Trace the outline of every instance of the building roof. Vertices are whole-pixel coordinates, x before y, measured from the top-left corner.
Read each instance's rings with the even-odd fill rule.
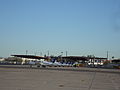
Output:
[[[87,57],[90,59],[106,59],[108,58],[96,57]]]
[[[115,63],[120,62],[120,59],[116,59],[112,60],[112,62],[117,62]]]
[[[103,58],[103,60],[108,58],[95,57],[91,57],[79,56],[65,56],[67,57],[62,57],[62,58],[75,60],[85,60],[86,61],[90,59],[98,59],[102,60]]]
[[[78,60],[83,60],[87,61],[89,59],[87,57],[81,56],[68,56],[64,57],[61,57],[65,59]]]
[[[12,56],[24,58],[35,59],[46,59],[46,57],[37,56],[33,55],[10,55]]]

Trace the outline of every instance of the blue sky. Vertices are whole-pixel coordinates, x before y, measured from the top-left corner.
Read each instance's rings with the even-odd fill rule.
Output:
[[[0,0],[0,52],[0,56],[4,57],[8,57],[12,54],[24,54],[27,49],[29,54],[34,54],[35,52],[38,56],[41,51],[45,55],[49,49],[50,55],[60,55],[62,51],[63,52],[68,51],[68,55],[81,55],[79,56],[85,55],[85,56],[89,55],[93,55],[101,57],[106,57],[106,52],[109,51],[109,57],[115,56],[116,58],[120,58],[120,24],[120,1],[118,0]]]

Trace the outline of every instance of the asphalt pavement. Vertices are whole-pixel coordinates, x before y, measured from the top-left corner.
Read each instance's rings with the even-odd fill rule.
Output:
[[[0,67],[0,90],[120,90],[120,70],[108,69],[104,69],[88,68],[82,68],[64,67],[57,67],[43,68],[39,68],[39,69],[35,67],[31,68],[27,67],[28,68],[17,68],[9,66],[6,67],[4,66]]]

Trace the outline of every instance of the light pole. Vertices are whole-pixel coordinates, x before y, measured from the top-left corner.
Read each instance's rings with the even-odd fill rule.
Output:
[[[37,55],[36,51],[35,54],[34,52],[35,56]]]
[[[62,58],[63,52],[61,52],[61,60],[62,62]]]
[[[49,55],[49,49],[48,51],[48,57]]]
[[[26,52],[26,56],[28,52],[28,51],[27,49]]]
[[[42,56],[42,52],[40,52],[40,56]]]
[[[109,57],[109,52],[107,50],[107,61]]]
[[[68,53],[66,50],[66,58]]]
[[[63,54],[63,52],[61,52],[61,57]]]

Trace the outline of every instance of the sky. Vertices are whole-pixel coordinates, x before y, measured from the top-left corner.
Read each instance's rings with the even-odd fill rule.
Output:
[[[68,55],[85,56],[90,55],[94,55],[98,57],[106,57],[107,53],[108,50],[110,59],[113,55],[116,58],[120,58],[120,4],[120,0],[0,0],[0,57],[8,57],[12,54],[25,54],[27,49],[28,53],[29,54],[33,54],[40,55],[40,53],[45,54],[49,51],[50,55],[61,55],[62,51],[64,56],[66,51],[68,52]]]

